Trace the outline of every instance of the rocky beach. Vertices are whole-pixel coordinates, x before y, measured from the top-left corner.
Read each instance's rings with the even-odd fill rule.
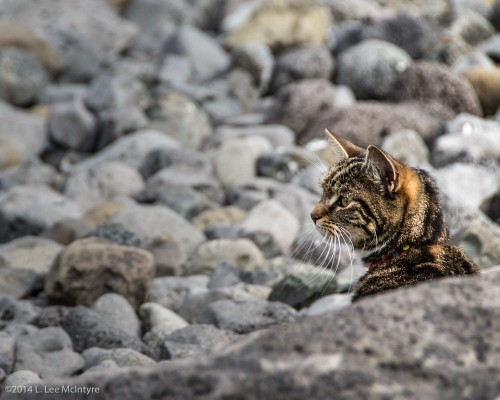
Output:
[[[500,67],[500,3],[489,0],[63,0],[0,0],[0,399],[435,399],[500,399]],[[347,239],[329,247],[308,216],[321,195],[320,178],[334,159],[324,135],[325,128],[362,146],[377,145],[401,161],[429,172],[437,180],[451,236],[481,268],[481,276],[443,279],[379,295],[351,304],[352,286],[367,269]]]

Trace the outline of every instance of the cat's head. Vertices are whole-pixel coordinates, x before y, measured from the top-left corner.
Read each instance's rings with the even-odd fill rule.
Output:
[[[333,134],[326,130],[327,134],[336,157],[336,162],[324,176],[321,183],[323,191],[322,197],[311,213],[311,217],[320,231],[328,235],[341,236],[349,235],[355,247],[369,250],[374,249],[383,242],[387,240],[401,228],[404,220],[409,197],[417,197],[420,190],[419,181],[414,171],[375,146],[370,146],[366,149],[361,148],[346,140]]]

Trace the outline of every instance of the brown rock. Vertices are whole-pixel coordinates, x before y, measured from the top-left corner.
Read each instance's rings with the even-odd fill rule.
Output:
[[[220,224],[225,224],[232,225],[237,224],[243,221],[246,216],[246,212],[238,207],[234,206],[227,206],[216,209],[210,209],[205,211],[201,213],[195,218],[193,222],[196,227],[202,231],[211,225]]]
[[[109,221],[122,210],[125,208],[125,204],[110,201],[106,201],[100,203],[86,211],[83,217],[83,221],[87,223],[97,225],[101,225]]]
[[[151,242],[147,244],[146,249],[151,252],[155,260],[156,266],[156,276],[163,276],[182,275],[182,268],[187,258],[186,254],[183,248],[175,238],[170,235],[167,234],[154,238]]]
[[[431,62],[418,62],[412,64],[404,71],[400,74],[394,83],[392,91],[391,98],[396,101],[417,101],[428,102],[433,100],[438,101],[458,114],[463,112],[481,116],[482,113],[479,101],[473,88],[466,79],[446,66],[442,64]]]
[[[487,116],[495,114],[500,106],[500,68],[486,68],[478,67],[467,71],[465,75],[468,80],[474,89],[481,105],[484,115]]]
[[[51,301],[65,304],[90,306],[93,302],[103,294],[110,292],[121,294],[133,305],[138,306],[144,302],[155,271],[154,259],[150,252],[140,249],[113,244],[109,242],[93,238],[87,238],[73,242],[62,251],[55,261],[46,279],[45,286],[46,295]]]

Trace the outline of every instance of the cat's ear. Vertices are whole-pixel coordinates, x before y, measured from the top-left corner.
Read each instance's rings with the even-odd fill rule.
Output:
[[[367,149],[365,159],[365,164],[370,171],[386,185],[390,192],[396,192],[399,188],[399,181],[398,164],[391,156],[384,152],[376,146],[370,145]]]
[[[331,143],[331,147],[333,150],[336,157],[336,164],[348,158],[356,156],[363,154],[365,150],[359,147],[354,144],[343,138],[333,134],[327,129],[325,129],[325,133],[327,137]]]

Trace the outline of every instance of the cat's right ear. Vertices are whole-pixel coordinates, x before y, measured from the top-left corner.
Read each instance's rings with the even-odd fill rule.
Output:
[[[332,148],[336,157],[336,163],[339,163],[344,160],[348,158],[364,154],[365,150],[359,147],[345,139],[336,135],[332,133],[327,129],[325,129],[325,133],[328,139],[330,140]]]

